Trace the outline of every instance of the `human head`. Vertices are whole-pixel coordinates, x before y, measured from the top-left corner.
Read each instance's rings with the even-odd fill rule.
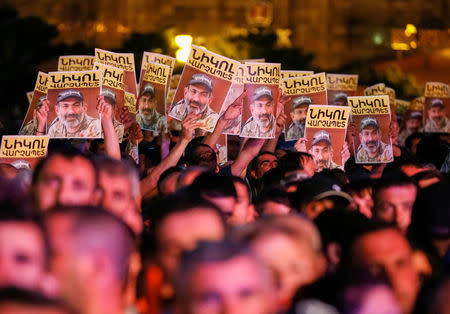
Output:
[[[259,193],[255,203],[256,210],[261,217],[268,215],[282,215],[290,213],[292,209],[291,208],[289,199],[288,194],[284,188],[280,187],[272,187],[262,191]]]
[[[411,313],[413,309],[420,286],[418,272],[413,263],[413,255],[412,250],[405,236],[398,230],[392,227],[376,227],[355,238],[351,247],[349,261],[351,266],[350,269],[366,269],[374,273],[383,273],[387,275],[392,286],[397,301],[403,313]]]
[[[144,118],[145,119],[149,120],[156,109],[156,104],[155,89],[153,85],[149,83],[147,83],[144,87],[141,92],[141,94],[138,100],[138,106],[139,114],[141,114]]]
[[[417,187],[412,179],[402,173],[390,173],[392,174],[387,174],[377,181],[373,188],[373,196],[374,202],[373,217],[376,221],[380,221],[397,226],[401,232],[406,233],[407,230],[411,222],[411,216],[412,210],[417,193]]]
[[[380,130],[378,122],[375,118],[371,117],[366,117],[361,120],[361,126],[359,136],[360,141],[362,146],[368,153],[369,157],[373,157],[377,156],[379,147],[380,147],[381,137]]]
[[[177,301],[177,313],[181,314],[226,313],[234,314],[241,313],[256,313],[267,314],[276,313],[276,309],[274,297],[274,286],[267,268],[254,256],[246,245],[227,240],[220,242],[207,242],[200,244],[197,248],[183,256],[176,287]]]
[[[315,164],[319,171],[323,170],[325,168],[329,168],[333,159],[333,150],[331,144],[331,137],[328,132],[324,130],[319,130],[321,131],[316,132],[311,143],[310,154],[313,156]]]
[[[306,119],[307,112],[309,105],[313,104],[311,98],[303,96],[301,96],[294,99],[292,105],[292,110],[290,114],[291,118],[294,123],[300,123],[304,124]]]
[[[56,207],[48,213],[47,222],[51,247],[53,252],[51,270],[59,283],[59,294],[63,300],[76,309],[83,312],[93,304],[100,306],[97,302],[106,302],[113,297],[119,297],[126,282],[129,270],[129,259],[135,245],[135,241],[131,230],[122,220],[111,213],[98,207],[84,206]]]
[[[85,116],[87,108],[83,95],[80,91],[76,90],[64,90],[58,94],[56,102],[55,110],[57,115],[60,120],[67,128],[73,132],[78,131]]]
[[[429,105],[428,108],[428,114],[429,118],[438,123],[444,118],[446,114],[445,112],[445,108],[444,104],[442,100],[438,98],[436,98],[431,100]]]
[[[117,98],[116,93],[112,90],[108,88],[103,87],[100,95],[104,97],[105,101],[112,106],[113,110],[113,113],[116,107],[117,103]]]
[[[225,223],[223,215],[219,208],[207,200],[197,198],[185,194],[181,191],[160,200],[151,210],[155,215],[152,221],[154,225],[153,231],[156,244],[156,258],[158,262],[169,281],[173,283],[177,275],[180,257],[183,251],[193,249],[201,241],[217,241],[223,239],[225,232]]]
[[[264,151],[259,153],[257,157],[255,157],[250,166],[251,170],[252,168],[251,175],[256,179],[261,179],[264,174],[269,170],[274,168],[277,167],[277,161],[278,163],[277,157],[274,153],[266,151]]]
[[[251,189],[249,185],[246,181],[239,177],[233,175],[232,179],[236,193],[236,199],[235,206],[233,211],[233,215],[229,218],[229,223],[233,225],[241,225],[249,222],[254,221],[256,214],[254,206],[252,203],[252,193]]]
[[[412,133],[417,132],[419,131],[422,125],[422,113],[419,111],[414,111],[410,113],[409,113],[405,119],[405,126],[408,131],[408,132]]]
[[[348,95],[345,93],[341,92],[337,93],[336,93],[333,98],[333,105],[338,106],[347,106],[347,99]]]
[[[41,290],[48,278],[46,274],[46,270],[48,261],[48,255],[47,238],[44,228],[39,220],[30,217],[26,214],[16,210],[2,206],[0,214],[0,287],[13,286],[36,291]]]
[[[218,171],[218,166],[217,155],[213,149],[209,145],[201,143],[193,143],[188,145],[185,151],[184,158],[187,167],[194,166],[198,166],[215,172]]]
[[[255,90],[252,96],[250,108],[252,116],[254,120],[261,129],[266,130],[270,128],[272,124],[273,120],[272,118],[274,113],[274,107],[272,90],[266,86],[261,86]]]
[[[100,196],[97,186],[97,178],[95,169],[91,161],[73,148],[64,147],[51,153],[44,159],[39,162],[34,171],[32,181],[32,193],[36,209],[42,213],[57,205],[92,205],[97,204]]]
[[[157,185],[159,195],[164,196],[175,192],[177,187],[176,184],[179,176],[182,170],[178,167],[170,167],[160,175]]]
[[[204,74],[194,74],[188,84],[184,90],[184,99],[187,106],[188,112],[202,113],[208,108],[212,101],[213,97],[212,93],[213,89],[213,82],[211,78]]]
[[[285,175],[288,176],[291,174],[299,172],[304,173],[310,177],[314,175],[316,168],[316,164],[315,166],[314,160],[311,154],[304,152],[288,152],[278,160],[278,168],[285,170]]]

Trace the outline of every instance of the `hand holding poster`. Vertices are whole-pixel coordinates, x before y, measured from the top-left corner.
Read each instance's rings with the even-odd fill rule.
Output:
[[[46,136],[9,136],[5,135],[2,138],[0,153],[0,162],[5,163],[10,163],[17,168],[34,168],[38,161],[46,156],[48,147],[49,138]],[[16,166],[21,163],[20,167]]]
[[[244,65],[239,65],[237,73],[234,79],[231,87],[220,113],[221,117],[227,110],[236,100],[244,91],[244,69],[245,71]],[[224,129],[222,133],[230,135],[239,135],[241,126],[242,116],[242,105],[241,107],[241,114],[235,119],[229,122],[229,124]]]
[[[73,56],[60,56],[58,62],[58,71],[62,72],[79,71],[88,71],[93,69],[94,64],[95,60],[95,56],[90,56],[77,55]]]
[[[29,107],[21,128],[19,132],[20,135],[35,135],[37,130],[38,124],[36,113],[37,109],[38,111],[42,105],[43,101],[47,98],[47,92],[48,78],[49,76],[45,73],[39,71],[38,75],[34,90]]]
[[[322,105],[326,105],[326,88],[325,73],[316,74],[300,77],[282,79],[282,90],[285,95],[290,96],[290,100],[285,105],[284,111],[287,117],[286,122],[285,141],[297,140],[305,135],[305,124],[308,106],[313,104]]]
[[[140,84],[139,96],[137,100],[138,108],[138,112],[136,116],[136,122],[140,125],[141,129],[148,130],[157,133],[161,131],[166,132],[167,128],[166,115],[165,117],[166,107],[166,90],[170,73],[170,67],[162,64],[154,63],[148,63],[147,68]]]
[[[307,140],[308,152],[312,155],[317,168],[320,171],[326,168],[342,168],[347,158],[348,149],[345,143],[346,132],[350,110],[350,108],[346,106],[311,105],[308,109],[306,123],[305,136]]]
[[[48,132],[48,136],[56,138],[101,138],[102,130],[98,112],[96,106],[97,102],[97,98],[100,94],[102,78],[102,72],[97,70],[91,71],[67,72],[53,72],[49,73],[48,95],[47,97],[49,109],[47,120],[49,125]]]
[[[348,101],[351,109],[352,121],[356,126],[359,133],[358,137],[354,139],[355,163],[387,163],[393,161],[392,145],[389,133],[391,119],[389,99],[387,95],[382,96],[372,96],[348,97]]]
[[[99,63],[94,63],[94,69],[102,71],[102,88],[101,95],[104,96],[104,100],[112,107],[113,116],[112,114],[112,120],[115,131],[120,142],[122,142],[124,131],[124,126],[120,121],[119,123],[121,111],[124,106],[125,96],[124,88],[125,90],[124,79],[124,71],[121,69],[113,67]]]
[[[280,64],[268,63],[245,63],[244,77],[245,89],[247,92],[244,102],[242,114],[242,123],[241,136],[255,138],[274,138],[276,130],[276,118],[279,82],[280,80]]]
[[[107,65],[114,67],[119,68],[124,70],[124,82],[126,87],[125,90],[132,93],[137,97],[137,86],[135,69],[134,54],[132,53],[116,53],[96,48],[95,51],[95,62],[101,63]]]
[[[129,113],[134,114],[138,113],[137,112],[136,105],[136,101],[133,93],[125,92],[125,99],[124,106],[127,107]]]
[[[357,91],[358,85],[358,75],[350,74],[336,74],[326,73],[327,85],[327,93],[328,105],[343,106],[347,106],[347,96],[355,96]]]
[[[437,133],[450,133],[450,122],[449,118],[450,114],[450,89],[447,84],[436,82],[427,82],[425,88],[424,122],[424,132]]]
[[[194,112],[200,115],[198,120],[201,124],[200,128],[209,132],[213,131],[217,121],[223,104],[229,91],[239,65],[239,62],[230,59],[193,45],[191,49],[189,57],[185,65],[172,103],[169,112],[169,116],[177,120],[182,121],[188,113]]]

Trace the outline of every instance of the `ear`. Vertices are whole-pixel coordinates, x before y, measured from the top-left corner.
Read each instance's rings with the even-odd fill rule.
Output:
[[[341,248],[339,244],[335,242],[331,242],[326,248],[326,256],[329,262],[331,267],[334,268],[338,266],[341,260]]]
[[[185,98],[188,92],[188,87],[187,85],[184,89],[184,98]]]
[[[211,92],[211,97],[210,95],[209,100],[207,104],[209,106],[211,103],[214,97]]]
[[[55,104],[54,109],[57,115],[59,114],[59,107],[60,106],[56,105]]]
[[[362,136],[360,132],[359,135],[358,134],[360,142],[362,142]]]
[[[247,214],[246,221],[247,223],[255,221],[255,219],[257,216],[257,214],[255,210],[254,204],[250,204],[247,209]]]
[[[256,171],[254,170],[250,172],[251,177],[256,180],[257,180],[256,173]]]
[[[291,120],[294,120],[294,114],[295,113],[291,112],[290,113]]]

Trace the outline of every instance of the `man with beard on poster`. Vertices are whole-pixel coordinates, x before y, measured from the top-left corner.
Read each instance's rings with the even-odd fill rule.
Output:
[[[101,137],[101,125],[100,120],[92,117],[87,114],[87,108],[88,104],[85,101],[82,93],[77,90],[64,90],[57,96],[55,109],[57,117],[51,124],[48,131],[49,137],[64,138],[97,138]],[[39,132],[40,128],[38,126],[38,135],[43,132]]]
[[[424,132],[450,133],[450,122],[446,115],[446,111],[445,106],[442,100],[437,98],[431,100],[428,109],[428,117],[425,123],[424,128]]]
[[[304,96],[301,96],[294,99],[292,106],[292,110],[290,114],[292,121],[293,121],[289,127],[286,133],[286,140],[296,140],[300,138],[304,137],[305,129],[305,125],[308,107],[309,105],[313,104],[312,99]]]
[[[333,160],[333,152],[330,134],[324,130],[320,130],[314,134],[313,139],[311,143],[311,148],[309,152],[313,157],[314,161],[319,172],[327,168],[331,169],[338,168],[343,168],[337,164]]]
[[[142,129],[147,130],[159,132],[159,130],[167,128],[166,124],[167,125],[165,116],[160,114],[156,109],[157,105],[157,100],[155,96],[155,89],[152,84],[148,83],[143,88],[140,96],[137,101],[138,105],[138,112],[136,115],[136,121]]]
[[[250,108],[252,116],[247,121],[243,127],[240,135],[244,137],[267,138],[273,138],[275,134],[275,124],[276,120],[274,114],[274,107],[272,91],[268,86],[261,86],[255,90],[251,100]]]
[[[117,102],[117,98],[116,93],[112,90],[108,88],[103,88],[101,93],[100,95],[104,96],[104,101],[112,107],[112,120],[114,128],[115,131],[119,140],[119,142],[122,142],[124,131],[124,125],[118,121],[116,119],[114,115],[116,111]]]
[[[203,123],[202,128],[209,132],[213,131],[219,116],[216,112],[209,107],[213,98],[212,91],[213,93],[213,81],[206,74],[194,74],[188,84],[184,89],[184,98],[171,106],[169,113],[170,116],[180,121],[182,121],[189,113],[193,112],[197,114],[201,113],[202,114],[198,121]]]
[[[361,125],[359,137],[361,143],[357,150],[356,157],[356,162],[365,163],[380,163],[389,162],[393,160],[393,156],[391,147],[381,141],[381,135],[380,128],[378,122],[375,118],[369,116],[361,119]]]

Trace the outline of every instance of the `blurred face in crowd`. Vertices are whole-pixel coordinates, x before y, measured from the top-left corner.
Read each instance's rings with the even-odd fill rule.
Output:
[[[411,222],[411,216],[412,210],[417,194],[417,189],[415,185],[409,184],[410,185],[397,186],[393,186],[383,189],[377,193],[375,200],[375,206],[373,215],[375,219],[394,224],[405,234]]]
[[[333,157],[333,153],[331,145],[322,141],[317,143],[315,144],[317,145],[312,146],[310,150],[310,154],[314,157],[314,162],[319,171],[323,170],[324,168],[328,168],[331,166],[331,162]]]
[[[102,207],[107,208],[120,217],[127,211],[135,209],[135,201],[133,197],[132,190],[132,185],[128,176],[122,175],[111,175],[105,171],[100,171],[99,176],[99,184],[102,190]]]
[[[156,108],[156,100],[154,96],[150,93],[147,93],[142,95],[139,99],[139,112],[145,120],[150,120],[152,115],[154,112]]]
[[[234,225],[241,225],[255,220],[255,212],[254,207],[251,203],[248,192],[247,186],[239,182],[234,182],[234,186],[236,191],[237,197],[235,203],[234,209],[232,215],[228,220],[227,223]]]
[[[271,118],[273,114],[274,108],[273,100],[269,97],[263,96],[253,102],[250,107],[253,118],[256,122],[260,128],[264,130],[270,128],[272,120]]]
[[[407,130],[412,133],[414,132],[418,132],[421,126],[421,120],[420,120],[416,118],[411,118],[405,121],[405,125]]]
[[[437,123],[441,122],[444,119],[445,115],[445,110],[439,106],[432,106],[428,111],[429,118],[430,118]]]
[[[294,123],[301,124],[305,124],[306,116],[307,115],[308,105],[300,105],[300,106],[294,109],[291,113],[291,118]]]
[[[316,164],[313,158],[309,157],[305,157],[302,161],[302,163],[303,169],[306,174],[311,177],[314,175],[317,170]]]
[[[384,284],[377,284],[368,287],[358,286],[346,289],[344,293],[344,297],[350,300],[343,301],[349,304],[347,306],[344,302],[345,313],[358,314],[384,313],[385,314],[400,314],[402,313],[391,288]]]
[[[237,256],[225,261],[198,264],[192,271],[189,277],[189,289],[188,306],[181,309],[181,313],[192,314],[216,314],[225,313],[230,314],[251,313],[266,314],[275,313],[275,303],[273,295],[274,290],[271,282],[265,274],[260,273],[261,266],[257,265],[253,258],[245,255]]]
[[[377,153],[380,143],[380,136],[379,129],[373,126],[369,126],[361,131],[359,135],[360,140],[363,147],[368,153],[369,157],[374,157],[378,154]]]
[[[224,229],[219,215],[215,212],[209,209],[198,208],[185,212],[174,213],[165,218],[162,222],[157,231],[158,241],[158,259],[163,269],[171,280],[175,278],[178,268],[180,255],[185,250],[190,250],[194,248],[199,241],[217,241],[223,238],[224,234]]]
[[[353,199],[357,206],[358,211],[360,212],[368,218],[372,218],[372,209],[374,205],[374,201],[373,201],[370,188],[365,188],[358,192],[356,192],[350,193]]]
[[[321,275],[319,267],[324,267],[324,259],[320,260],[317,254],[310,248],[305,241],[301,240],[282,232],[270,232],[259,237],[252,242],[251,245],[256,255],[260,257],[273,272],[278,284],[278,297],[280,304],[287,304],[299,287],[312,283]]]
[[[10,222],[0,222],[0,287],[11,286],[15,286],[27,289],[33,289],[37,288],[42,279],[45,267],[45,247],[42,232],[37,226],[29,222],[24,222],[12,221]]]
[[[72,158],[67,158],[59,154],[51,156],[43,168],[34,188],[34,197],[36,201],[37,208],[41,211],[45,211],[57,205],[90,205],[95,204],[98,200],[98,196],[96,192],[96,175],[93,165],[85,158],[80,156],[76,156]]]
[[[369,233],[362,236],[353,244],[352,251],[352,260],[355,265],[359,267],[364,267],[371,271],[386,273],[392,285],[396,299],[401,308],[404,313],[411,313],[420,287],[418,272],[413,263],[412,250],[407,240],[400,232],[393,228],[389,228]]]
[[[200,84],[192,84],[194,85],[189,85],[185,88],[184,93],[184,97],[185,101],[188,106],[188,111],[196,113],[196,114],[204,112],[210,104],[212,100],[212,94],[204,85]]]
[[[56,113],[61,122],[70,130],[73,132],[79,129],[84,118],[86,109],[85,103],[81,100],[75,97],[71,97],[59,102],[55,108]]]
[[[257,161],[256,170],[255,174],[257,179],[259,179],[269,170],[277,167],[277,157],[271,154],[262,154],[262,155],[258,157]]]

